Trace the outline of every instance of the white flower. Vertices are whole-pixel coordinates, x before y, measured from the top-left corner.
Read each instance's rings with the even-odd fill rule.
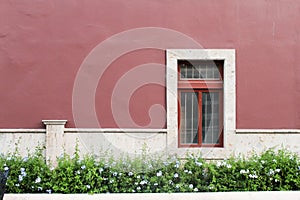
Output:
[[[140,176],[140,175],[138,175],[137,177],[139,180]]]
[[[4,166],[4,170],[7,171],[9,170],[9,167],[6,166],[5,168]]]
[[[192,174],[192,171],[188,171],[188,174]]]
[[[269,176],[274,175],[274,173],[275,173],[273,169],[270,169],[268,173]]]
[[[185,173],[189,172],[187,171],[189,170],[184,170]]]
[[[152,184],[155,186],[156,186],[159,184],[157,183]]]
[[[141,187],[138,186],[136,189],[139,190],[141,190]]]
[[[103,168],[100,168],[99,171],[100,175],[104,170]]]
[[[260,162],[263,164],[265,164],[265,161],[263,160]]]
[[[275,179],[275,182],[279,182],[279,180],[277,179]]]
[[[279,169],[275,169],[275,172],[279,173],[281,170]]]
[[[52,190],[51,189],[47,189],[46,192],[50,194],[52,193]]]
[[[179,163],[177,163],[173,166],[176,168],[179,168]]]
[[[79,174],[81,173],[78,169],[76,173]]]
[[[259,177],[255,174],[249,174],[249,177],[254,179]]]
[[[233,167],[229,164],[226,165],[226,167],[229,169]]]
[[[204,165],[200,162],[195,161],[195,164],[200,167],[200,166]]]
[[[219,160],[216,165],[217,165],[217,167],[223,166],[222,165],[222,164]]]
[[[86,167],[87,166],[83,165],[81,167],[82,170],[86,169]]]
[[[19,187],[21,185],[18,183],[14,185],[17,187]]]
[[[147,181],[146,180],[142,180],[140,183],[140,185],[142,185],[147,184]]]
[[[114,181],[115,180],[110,180],[109,183],[113,183]]]
[[[119,174],[117,172],[113,172],[113,176],[117,176]]]
[[[191,189],[193,189],[193,184],[190,184],[189,187]]]
[[[28,174],[24,171],[20,173],[22,174],[21,175],[24,177]]]
[[[174,178],[178,178],[179,177],[178,173],[175,173],[174,176]]]
[[[40,183],[41,182],[41,178],[39,177],[37,177],[35,181],[35,183]]]
[[[133,172],[129,172],[128,175],[131,176],[133,175]]]
[[[160,171],[158,172],[157,172],[156,176],[157,174],[157,178],[158,177],[162,176],[162,172]]]
[[[240,174],[245,174],[249,173],[249,172],[248,168],[247,170],[242,169],[241,171],[240,169]]]
[[[175,187],[178,189],[180,187],[177,183]]]
[[[23,176],[21,175],[18,176],[19,182],[23,181]]]
[[[89,189],[92,187],[90,185],[86,185],[86,188]]]
[[[277,163],[277,160],[275,159],[273,159],[273,162]]]
[[[198,188],[194,188],[194,192],[198,192]]]

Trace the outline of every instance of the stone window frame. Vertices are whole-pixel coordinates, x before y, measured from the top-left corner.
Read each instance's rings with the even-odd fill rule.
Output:
[[[217,150],[213,149],[222,149],[228,147],[228,140],[235,134],[236,126],[236,80],[235,49],[166,49],[166,94],[167,126],[167,147],[169,152],[177,153],[187,151],[196,151],[200,149],[207,151],[213,151],[218,154]],[[177,98],[178,88],[178,69],[177,60],[224,60],[224,67],[223,71],[224,75],[223,96],[223,110],[224,142],[223,147],[218,148],[214,147],[210,148],[206,147],[192,148],[179,148],[178,141],[178,102]]]

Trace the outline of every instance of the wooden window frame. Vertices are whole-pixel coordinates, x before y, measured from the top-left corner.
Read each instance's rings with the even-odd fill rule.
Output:
[[[219,80],[201,79],[197,80],[193,79],[186,79],[188,78],[181,79],[180,74],[181,74],[180,70],[180,66],[179,64],[180,60],[179,59],[177,65],[178,75],[178,104],[178,148],[185,148],[189,147],[193,148],[202,147],[224,147],[224,134],[223,111],[223,76],[224,60],[222,60],[222,64],[218,62],[217,66],[221,75]],[[198,93],[198,143],[181,143],[180,122],[181,94],[183,92],[194,92]],[[203,144],[202,139],[202,93],[211,91],[214,92],[219,92],[219,130],[219,135],[220,139],[219,143],[207,144]],[[216,59],[211,61],[217,61]]]

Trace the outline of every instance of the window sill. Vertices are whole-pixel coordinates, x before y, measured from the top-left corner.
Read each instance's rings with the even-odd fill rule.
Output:
[[[236,134],[300,134],[300,129],[236,129]]]

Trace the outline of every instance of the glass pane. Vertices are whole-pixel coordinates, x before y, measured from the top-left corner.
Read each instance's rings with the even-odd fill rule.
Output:
[[[200,69],[200,65],[194,65],[194,73],[193,78],[198,79],[202,78],[200,76],[201,72]]]
[[[194,92],[181,92],[180,111],[180,140],[182,144],[197,144],[198,142],[198,94]]]
[[[182,64],[180,70],[181,78],[185,78],[186,76],[186,65],[184,64]]]
[[[219,143],[220,129],[219,121],[220,111],[220,106],[219,104],[220,100],[220,96],[218,92],[203,92],[202,95],[202,143],[205,144],[217,144]]]
[[[194,67],[192,66],[187,66],[187,74],[186,78],[192,78],[193,77]]]
[[[178,61],[179,63],[180,71],[180,75],[181,79],[188,79],[207,80],[220,80],[221,78],[220,72],[219,69],[220,61],[206,60],[186,60],[182,61]]]

